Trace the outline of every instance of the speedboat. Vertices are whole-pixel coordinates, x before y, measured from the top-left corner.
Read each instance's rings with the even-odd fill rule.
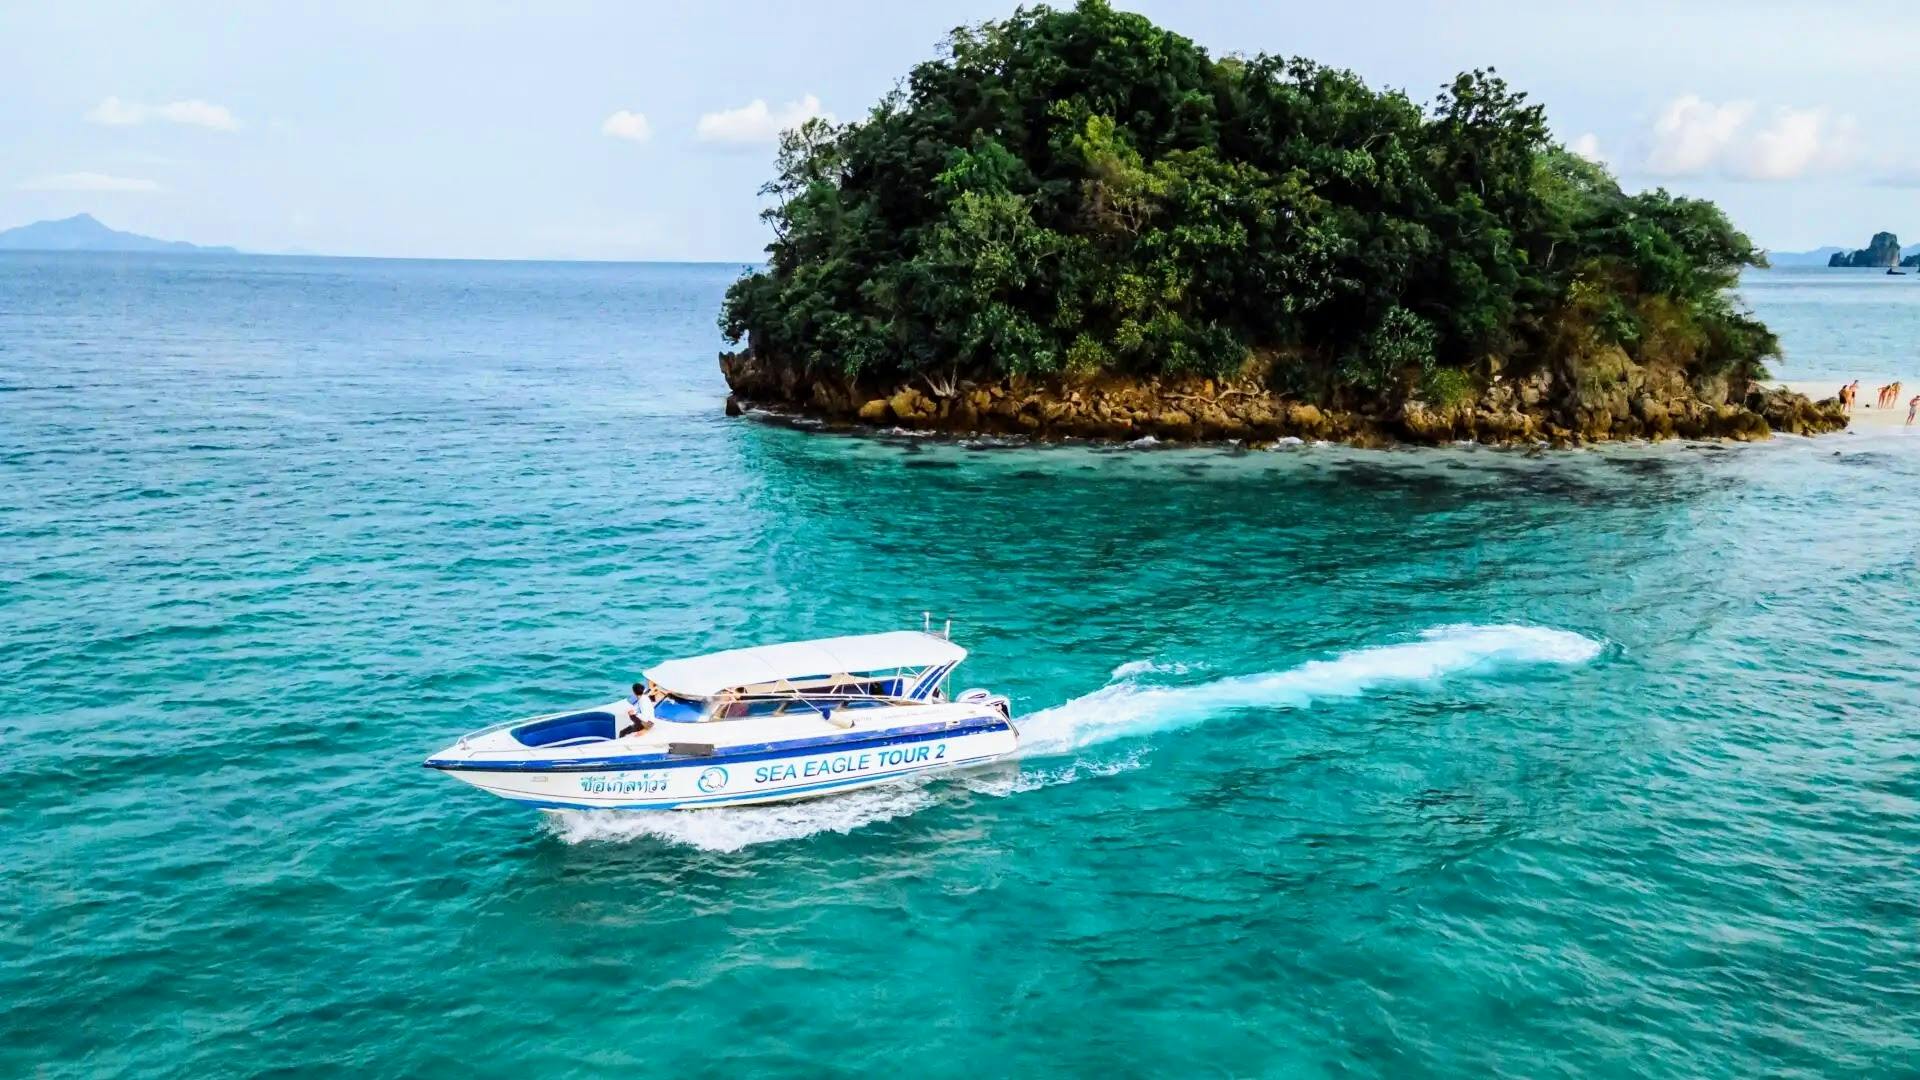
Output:
[[[821,796],[922,774],[983,764],[1013,754],[1018,743],[1007,697],[976,688],[948,697],[947,680],[967,653],[943,633],[900,631],[744,648],[667,661],[645,671],[654,722],[648,729],[629,732],[629,701],[511,721],[468,734],[426,760],[425,765],[509,800],[546,809],[662,810],[765,803]]]

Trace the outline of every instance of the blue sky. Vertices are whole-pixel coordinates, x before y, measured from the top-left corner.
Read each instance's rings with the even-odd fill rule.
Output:
[[[751,260],[766,241],[755,190],[771,169],[772,136],[782,121],[814,112],[857,118],[955,25],[1008,13],[1007,2],[622,3],[458,4],[214,5],[65,2],[0,7],[0,227],[89,210],[113,226],[170,238],[267,250],[401,256]],[[1782,250],[1864,242],[1878,228],[1920,239],[1920,80],[1898,66],[1920,52],[1920,8],[1879,0],[1842,4],[1699,0],[1687,3],[1349,2],[1343,4],[1120,0],[1218,53],[1262,51],[1310,56],[1426,99],[1457,70],[1489,63],[1543,104],[1562,138],[1607,161],[1631,188],[1657,185],[1717,199],[1762,244]]]

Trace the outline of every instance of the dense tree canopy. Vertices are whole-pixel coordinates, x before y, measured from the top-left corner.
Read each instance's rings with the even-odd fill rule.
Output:
[[[1235,372],[1256,352],[1273,359],[1276,379],[1386,391],[1461,384],[1496,365],[1523,369],[1612,344],[1635,356],[1656,347],[1685,369],[1753,372],[1775,344],[1766,329],[1734,306],[1728,288],[1760,255],[1713,204],[1662,192],[1625,195],[1605,171],[1554,144],[1540,109],[1488,70],[1462,74],[1428,107],[1304,59],[1212,57],[1188,40],[1097,0],[1066,10],[1024,8],[1005,20],[954,31],[939,59],[923,63],[863,121],[836,126],[815,119],[783,138],[767,216],[776,231],[768,266],[732,286],[721,321],[728,336],[784,363],[870,376],[1085,372]]]

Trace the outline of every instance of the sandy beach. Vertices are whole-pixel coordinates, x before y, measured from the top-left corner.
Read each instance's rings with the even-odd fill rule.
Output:
[[[1920,393],[1920,377],[1900,379],[1904,387],[1895,406],[1886,409],[1874,407],[1877,391],[1886,381],[1862,379],[1857,403],[1851,417],[1850,427],[1854,429],[1901,427],[1905,424],[1908,407],[1907,402]],[[1839,382],[1781,381],[1773,384],[1804,395],[1816,402],[1836,396],[1840,386]],[[1920,420],[1916,420],[1915,429],[1920,431]]]

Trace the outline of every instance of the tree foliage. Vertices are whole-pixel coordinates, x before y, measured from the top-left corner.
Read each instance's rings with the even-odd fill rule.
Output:
[[[1766,329],[1735,306],[1728,289],[1761,256],[1713,204],[1656,192],[1627,196],[1605,171],[1554,144],[1542,110],[1488,69],[1461,74],[1428,106],[1309,61],[1268,56],[1213,58],[1190,41],[1097,0],[1068,9],[1023,8],[1007,19],[954,30],[939,58],[920,65],[862,121],[836,126],[816,119],[783,136],[766,216],[776,231],[767,267],[731,287],[720,323],[728,336],[782,362],[861,375],[1053,373],[1067,371],[1232,373],[1257,350],[1281,358],[1280,378],[1375,390],[1464,383],[1437,371],[1477,372],[1490,356],[1509,368],[1550,363],[1570,339],[1638,348],[1657,318],[1661,341],[1689,341],[1686,362],[1719,371],[1754,371],[1776,345]]]

